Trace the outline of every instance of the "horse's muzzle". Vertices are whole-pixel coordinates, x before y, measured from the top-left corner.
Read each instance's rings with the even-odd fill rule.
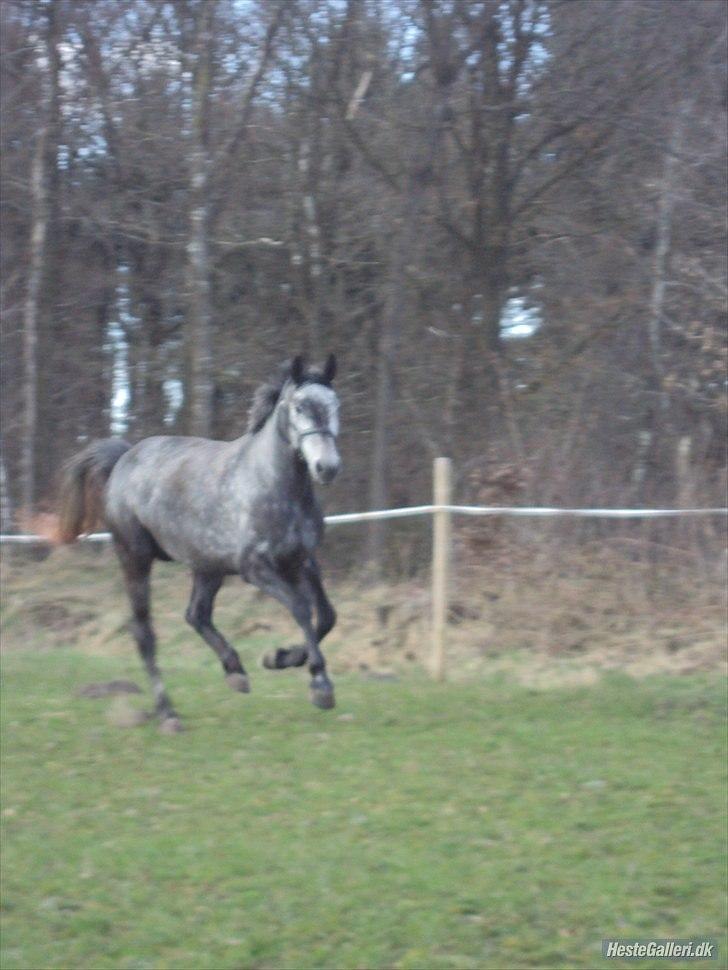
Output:
[[[339,472],[341,463],[340,462],[332,463],[325,463],[321,461],[316,461],[314,468],[314,478],[317,483],[325,485],[331,483]]]

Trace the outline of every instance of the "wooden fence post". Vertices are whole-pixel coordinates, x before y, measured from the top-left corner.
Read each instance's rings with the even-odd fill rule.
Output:
[[[432,675],[437,680],[443,680],[445,675],[445,632],[448,610],[448,600],[450,576],[451,541],[451,513],[445,509],[433,512],[432,594],[432,626],[433,630]],[[446,506],[451,504],[451,462],[449,458],[440,457],[434,460],[434,494],[433,498],[435,506]]]

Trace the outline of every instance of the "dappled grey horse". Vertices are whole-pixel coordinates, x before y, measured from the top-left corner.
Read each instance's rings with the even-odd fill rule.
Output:
[[[312,702],[323,709],[334,707],[334,694],[319,643],[334,626],[336,616],[324,590],[314,553],[323,534],[323,519],[312,484],[331,482],[341,466],[336,444],[338,429],[338,399],[331,385],[337,366],[332,354],[322,369],[306,368],[300,355],[283,367],[277,379],[257,389],[250,412],[247,432],[232,443],[199,438],[163,436],[147,438],[135,445],[113,438],[94,442],[68,462],[61,490],[60,540],[68,543],[105,520],[121,563],[132,608],[132,630],[153,686],[157,709],[164,731],[178,731],[181,725],[164,686],[156,660],[156,644],[150,616],[150,572],[155,559],[179,561],[192,567],[193,587],[185,618],[219,656],[230,687],[248,693],[249,681],[239,655],[212,623],[213,602],[226,576],[236,574],[286,605],[303,632],[305,645],[268,652],[262,662],[271,669],[310,665]]]

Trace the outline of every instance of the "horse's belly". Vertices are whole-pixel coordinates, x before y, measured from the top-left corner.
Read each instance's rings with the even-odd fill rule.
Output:
[[[158,505],[153,501],[129,512],[151,535],[162,552],[172,559],[185,564],[193,569],[236,573],[238,566],[240,540],[236,522],[225,516],[201,513],[189,508],[178,508],[168,502]]]
[[[173,528],[156,526],[153,522],[146,526],[153,535],[158,544],[175,560],[186,564],[195,569],[223,570],[229,572],[236,572],[239,555],[239,542],[234,531],[222,523],[211,521],[199,524],[199,528],[190,529],[188,521],[179,531]]]

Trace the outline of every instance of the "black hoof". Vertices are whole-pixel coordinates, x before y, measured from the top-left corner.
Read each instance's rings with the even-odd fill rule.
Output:
[[[170,735],[179,733],[183,731],[183,727],[179,718],[175,716],[168,716],[161,721],[159,727],[160,732],[164,734]]]
[[[333,687],[330,685],[312,685],[310,689],[310,697],[313,704],[321,709],[327,710],[335,707],[335,699]]]
[[[250,693],[250,685],[247,675],[237,672],[233,672],[226,675],[225,681],[231,689],[238,692],[246,693]]]
[[[265,669],[284,669],[290,667],[297,667],[302,666],[306,663],[307,657],[307,651],[302,647],[293,647],[288,649],[280,648],[274,651],[270,651],[265,654],[262,659],[262,664]]]
[[[267,669],[271,670],[276,669],[280,669],[283,665],[280,663],[281,655],[286,652],[278,648],[278,650],[268,652],[263,655],[262,660],[262,666]]]

